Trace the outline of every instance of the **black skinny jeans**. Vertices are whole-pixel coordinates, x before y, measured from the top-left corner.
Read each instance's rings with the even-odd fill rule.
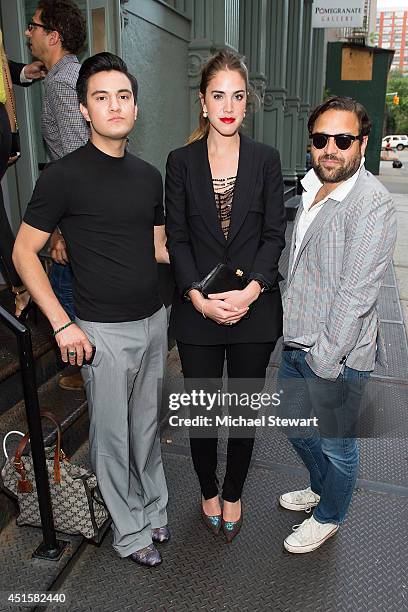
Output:
[[[264,381],[266,370],[276,343],[264,343],[217,345],[208,346],[187,344],[178,341],[178,346],[187,392],[198,386],[206,391],[215,392],[221,388],[221,384],[225,355],[227,363],[227,371],[229,379],[228,392],[261,392]],[[240,499],[250,463],[254,444],[255,430],[242,429],[244,437],[228,436],[227,463],[222,492],[222,496],[225,501],[234,502]],[[217,464],[217,449],[218,441],[217,432],[214,427],[211,439],[190,435],[190,444],[193,464],[199,480],[204,499],[209,499],[218,495],[218,481],[216,476]],[[240,410],[240,414],[254,418],[258,415],[251,408]],[[255,379],[252,385],[250,381],[240,383],[238,379]],[[195,414],[204,414],[203,409],[195,411]],[[195,383],[200,378],[199,385]]]
[[[9,223],[5,208],[2,190],[0,184],[0,269],[9,287],[22,285],[22,281],[18,275],[12,262],[12,253],[15,239]],[[8,117],[6,109],[4,105],[0,103],[0,181],[7,169],[7,163],[10,156],[11,146],[11,131]]]

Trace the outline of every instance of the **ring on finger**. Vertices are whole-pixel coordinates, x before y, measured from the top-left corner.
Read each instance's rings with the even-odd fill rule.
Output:
[[[74,356],[76,355],[76,351],[75,350],[71,351],[73,350],[69,351],[68,350],[68,355],[70,356]]]

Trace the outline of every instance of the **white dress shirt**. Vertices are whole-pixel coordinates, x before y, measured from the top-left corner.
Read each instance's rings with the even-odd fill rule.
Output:
[[[301,181],[302,186],[304,190],[301,201],[303,209],[299,218],[295,239],[295,246],[292,267],[295,262],[305,235],[309,227],[326,202],[329,198],[340,202],[348,195],[357,180],[361,168],[365,161],[363,156],[359,168],[350,178],[343,182],[323,199],[312,207],[312,205],[318,192],[322,188],[323,184],[317,176],[314,169],[309,170]]]
[[[20,80],[21,84],[25,84],[33,82],[32,81],[32,79],[26,78],[24,70],[25,66],[24,66],[21,71],[20,74]]]

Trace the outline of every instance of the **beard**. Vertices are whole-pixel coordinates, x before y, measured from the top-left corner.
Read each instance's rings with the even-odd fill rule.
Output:
[[[360,150],[358,153],[347,162],[340,157],[333,154],[327,154],[323,155],[316,160],[312,156],[312,166],[321,182],[326,183],[338,183],[346,180],[352,176],[358,170],[362,158]],[[338,167],[328,168],[323,167],[320,162],[328,159],[337,161],[341,163]]]

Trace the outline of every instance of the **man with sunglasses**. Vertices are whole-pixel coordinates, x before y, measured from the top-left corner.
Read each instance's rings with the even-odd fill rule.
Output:
[[[41,120],[41,130],[49,158],[53,161],[62,157],[86,144],[90,135],[89,127],[80,111],[76,91],[76,85],[81,65],[78,60],[77,55],[83,47],[86,39],[86,22],[77,5],[70,0],[40,0],[32,19],[29,23],[25,32],[32,55],[42,61],[48,71],[44,80],[43,101]],[[53,262],[50,274],[50,280],[54,290],[72,320],[75,316],[73,305],[72,282],[72,273],[68,258],[65,241],[57,229],[50,238],[50,251]],[[83,387],[82,379],[79,371],[76,367],[60,379],[59,384],[63,389],[77,390]]]
[[[359,412],[363,391],[376,362],[384,358],[384,345],[380,336],[376,306],[380,286],[392,257],[396,236],[396,216],[391,196],[382,185],[364,166],[364,157],[371,125],[369,118],[363,106],[351,98],[334,97],[319,105],[312,113],[308,122],[311,144],[312,168],[302,180],[303,192],[301,204],[294,226],[286,291],[283,297],[284,313],[284,345],[279,375],[279,388],[283,389],[281,409],[285,416],[300,417],[317,416],[319,428],[293,428],[287,433],[294,448],[309,470],[310,486],[305,489],[282,494],[278,502],[286,509],[309,512],[314,508],[313,515],[298,526],[284,541],[285,549],[293,553],[305,553],[313,551],[334,535],[345,518],[350,503],[358,472],[358,448],[357,443]]]

